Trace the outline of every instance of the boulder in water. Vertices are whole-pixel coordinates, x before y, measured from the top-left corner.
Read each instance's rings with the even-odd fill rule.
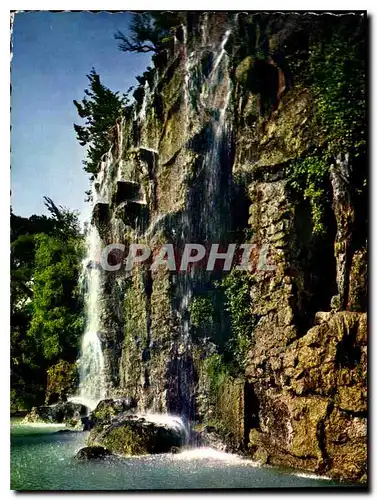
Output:
[[[172,425],[170,426],[168,422],[158,421],[152,419],[148,420],[148,416],[128,415],[121,415],[112,420],[111,424],[96,424],[90,433],[88,440],[89,445],[103,446],[117,454],[124,455],[134,455],[155,454],[172,452],[176,452],[178,448],[184,444],[185,438],[184,430]]]
[[[106,424],[110,424],[113,418],[119,415],[129,411],[137,406],[136,402],[133,398],[123,397],[125,398],[113,399],[109,399],[101,400],[98,404],[96,408],[92,411],[90,415],[90,419],[94,425],[99,424],[103,425]]]
[[[87,407],[81,404],[69,402],[62,402],[54,405],[46,406],[33,407],[31,411],[26,415],[23,421],[25,423],[65,423],[74,427],[81,422],[81,417],[85,416],[88,411]]]
[[[111,455],[111,452],[105,448],[101,446],[88,446],[79,450],[75,456],[76,459],[81,460],[103,459]]]

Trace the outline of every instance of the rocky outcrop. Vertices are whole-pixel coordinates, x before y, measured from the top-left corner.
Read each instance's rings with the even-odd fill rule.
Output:
[[[239,454],[244,451],[240,448],[240,443],[242,440],[236,441],[234,434],[226,430],[226,428],[219,429],[217,426],[205,425],[201,430],[192,432],[193,436],[193,440],[192,441],[195,446],[203,447],[208,447],[227,453],[235,453]]]
[[[113,419],[110,424],[103,424],[97,423],[91,431],[87,441],[90,446],[103,446],[113,453],[121,455],[137,455],[167,453],[173,451],[184,443],[184,435],[178,429],[163,423],[149,420],[147,415],[145,417],[134,415],[122,415]]]
[[[247,373],[255,388],[261,407],[258,426],[251,429],[249,445],[253,453],[264,451],[269,457],[270,463],[285,463],[348,480],[358,480],[365,478],[367,445],[366,440],[367,397],[365,384],[367,363],[367,326],[365,314],[347,312],[331,313],[328,319],[313,327],[301,338],[275,349],[273,353],[264,350],[254,351]]]
[[[88,412],[88,408],[81,404],[69,402],[65,402],[47,406],[33,407],[31,411],[24,418],[24,423],[64,423],[73,426],[80,426],[82,417],[86,416]]]
[[[367,260],[367,251],[366,247],[362,247],[362,248],[354,252],[352,259],[349,275],[349,288],[347,309],[354,311],[364,311],[367,309],[368,295],[367,289],[368,285]]]
[[[93,425],[103,425],[110,424],[114,417],[129,411],[129,410],[134,409],[137,405],[136,401],[131,398],[123,398],[115,400],[111,399],[101,400],[96,407],[90,414],[90,419]]]
[[[337,225],[337,232],[335,244],[335,254],[337,266],[337,277],[338,295],[333,298],[333,308],[342,310],[346,308],[348,301],[351,260],[352,258],[352,237],[355,221],[355,211],[351,196],[352,186],[350,185],[352,177],[352,164],[348,153],[344,157],[338,156],[330,171],[330,177],[333,189],[333,204]]]

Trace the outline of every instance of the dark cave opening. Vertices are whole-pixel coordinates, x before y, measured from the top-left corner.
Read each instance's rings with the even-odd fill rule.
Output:
[[[246,380],[244,387],[244,443],[246,447],[249,440],[249,434],[251,429],[260,427],[259,419],[259,410],[260,408],[259,401],[256,395],[253,384],[247,381]]]
[[[336,271],[336,260],[334,254],[334,246],[337,229],[335,216],[330,203],[326,203],[324,207],[323,222],[325,229],[323,233],[318,235],[313,233],[313,224],[310,203],[305,200],[297,200],[295,214],[295,230],[298,250],[296,258],[298,267],[303,272],[303,290],[296,286],[296,293],[301,295],[298,307],[297,316],[300,330],[305,331],[314,324],[314,314],[319,311],[329,311],[331,298],[337,294]]]
[[[347,334],[345,334],[340,342],[337,347],[336,358],[335,358],[338,365],[343,368],[347,368],[351,369],[356,367],[360,363],[361,357],[361,350],[360,346],[356,345],[356,340],[358,325],[354,325]]]

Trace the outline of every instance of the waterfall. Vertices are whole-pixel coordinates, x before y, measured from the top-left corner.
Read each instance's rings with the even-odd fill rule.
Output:
[[[223,231],[227,226],[228,214],[225,208],[229,202],[229,196],[222,184],[224,177],[231,168],[228,158],[228,131],[227,112],[231,98],[232,86],[228,71],[228,56],[225,49],[231,32],[228,28],[214,48],[208,60],[213,67],[208,75],[203,74],[201,67],[202,53],[193,52],[188,55],[187,46],[184,47],[184,89],[186,121],[190,127],[190,87],[199,93],[199,102],[195,106],[199,115],[212,116],[208,129],[208,147],[201,164],[203,176],[203,196],[198,214],[198,202],[195,195],[189,198],[187,206],[181,217],[181,230],[180,239],[184,242],[192,241],[191,237],[200,238],[203,243],[217,242],[223,235]],[[191,301],[197,289],[208,287],[209,274],[194,266],[188,272],[176,276],[176,293],[179,298],[178,315],[181,326],[180,345],[176,348],[180,361],[180,368],[177,372],[177,382],[180,401],[185,401],[185,407],[178,410],[189,422],[196,418],[196,402],[192,368],[193,344],[189,312]],[[192,224],[193,217],[197,222],[197,226]],[[185,31],[184,42],[187,38]]]
[[[228,57],[225,50],[231,32],[228,28],[225,33],[215,58],[213,68],[209,76],[209,80],[205,97],[207,106],[216,112],[217,116],[212,122],[212,142],[211,146],[207,152],[204,161],[204,166],[206,174],[206,205],[204,211],[204,225],[206,233],[205,236],[208,242],[213,238],[218,239],[221,233],[222,221],[224,214],[221,208],[221,202],[224,201],[221,190],[222,186],[222,169],[226,166],[224,161],[227,153],[227,138],[228,130],[226,114],[230,100],[232,89],[231,81],[228,72]]]
[[[185,64],[184,75],[184,97],[186,112],[186,127],[189,128],[189,110],[190,92],[189,94],[190,88],[190,77],[191,67],[192,61],[191,63],[191,58],[194,53],[193,51],[188,58],[187,51],[187,42],[188,44],[187,29],[183,23],[182,27],[183,35],[183,55]]]
[[[225,48],[231,32],[228,28],[212,50],[212,69],[209,74],[202,75],[197,85],[196,78],[191,78],[193,71],[200,71],[200,60],[197,53],[188,51],[188,35],[185,25],[183,31],[184,96],[185,102],[186,126],[190,128],[190,112],[194,106],[190,101],[190,92],[196,87],[203,96],[202,111],[209,112],[211,117],[211,143],[203,160],[205,194],[201,219],[203,230],[203,240],[214,241],[220,237],[224,219],[228,216],[222,209],[225,202],[220,199],[224,193],[221,186],[223,172],[227,165],[227,136],[228,132],[227,113],[231,95],[232,87],[228,71],[228,58]],[[80,380],[78,393],[75,398],[90,408],[95,407],[99,400],[108,396],[110,386],[105,375],[105,364],[101,341],[101,333],[105,330],[103,322],[104,308],[109,306],[104,294],[105,276],[101,268],[97,265],[102,248],[102,241],[95,220],[90,225],[86,237],[87,252],[83,264],[82,280],[85,286],[86,325],[82,341],[81,352],[78,362]],[[109,204],[114,188],[114,182],[122,180],[128,167],[122,160],[124,132],[124,121],[120,120],[116,125],[117,133],[117,148],[111,150],[103,156],[99,170],[93,185],[93,209],[98,203]],[[188,311],[194,291],[194,281],[201,278],[199,270],[192,269],[190,273],[177,278],[181,298],[179,306],[182,328],[181,344],[177,352],[182,358],[182,366],[190,366],[192,345]],[[136,118],[140,127],[147,119],[149,108],[155,85],[145,80],[143,100]],[[110,235],[117,241],[122,241],[125,229],[123,221],[118,220],[115,212],[111,214],[110,227]],[[190,372],[181,369],[179,375],[182,399],[191,400],[190,388],[191,378]],[[191,207],[182,214],[182,240],[188,242],[191,212]],[[151,235],[167,214],[160,214],[149,227],[146,234]],[[189,407],[185,418],[190,419],[191,410]],[[106,363],[106,376],[110,375]],[[205,92],[202,84],[205,78]]]
[[[102,287],[101,270],[96,264],[101,250],[101,241],[96,228],[92,223],[86,237],[87,255],[83,262],[83,271],[84,275],[83,280],[86,286],[85,295],[86,319],[86,325],[81,347],[81,355],[78,361],[79,377],[80,381],[78,394],[74,399],[86,405],[88,408],[93,409],[99,401],[105,397],[104,360],[101,343],[98,334],[101,329],[101,291]]]
[[[181,434],[184,439],[184,444],[188,444],[189,440],[189,429],[186,422],[182,418],[178,416],[167,414],[159,413],[148,412],[139,414],[140,417],[143,417],[150,422],[172,428]]]
[[[208,14],[206,11],[203,16],[203,20],[200,26],[201,36],[201,40],[202,46],[205,46],[207,43],[207,32],[208,18]]]
[[[226,45],[228,41],[231,31],[229,28],[225,33],[225,34],[220,46],[220,50],[215,61],[213,71],[215,71],[216,70],[224,55],[226,53],[225,48]]]
[[[98,402],[105,398],[106,392],[104,361],[101,342],[99,335],[103,328],[102,321],[103,303],[102,299],[103,287],[103,272],[99,264],[102,247],[102,242],[96,225],[93,220],[89,226],[85,239],[86,253],[82,263],[82,271],[80,279],[84,290],[86,324],[81,346],[81,354],[77,362],[79,374],[79,386],[77,395],[69,400],[83,404],[90,409],[94,409]],[[110,150],[102,159],[100,170],[93,185],[93,209],[97,203],[109,203],[111,183],[111,171],[114,167],[113,157]]]
[[[150,89],[148,81],[146,80],[144,84],[144,92],[142,104],[138,117],[139,121],[142,122],[146,117],[146,112],[147,106],[151,93],[151,89]]]

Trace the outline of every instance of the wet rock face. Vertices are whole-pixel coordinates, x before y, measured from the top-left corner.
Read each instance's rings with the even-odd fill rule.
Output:
[[[276,108],[280,95],[285,88],[284,81],[285,81],[284,74],[271,60],[262,60],[248,56],[236,67],[236,79],[253,94],[260,95],[261,109],[262,114],[272,109]]]
[[[175,428],[148,420],[148,417],[143,417],[135,415],[122,415],[112,420],[111,425],[96,424],[89,435],[88,444],[93,445],[102,445],[112,452],[121,455],[137,455],[167,453],[171,451],[176,452],[176,448],[181,446],[184,441],[184,436]]]
[[[222,432],[213,426],[207,425],[200,431],[195,434],[195,446],[207,446],[219,451],[227,453],[240,453],[242,450],[242,446],[234,440],[234,438],[231,434]]]
[[[92,223],[95,224],[102,238],[106,239],[107,226],[109,222],[109,205],[106,203],[98,203],[93,207],[92,218]]]
[[[130,201],[136,202],[142,200],[142,196],[140,192],[140,186],[137,182],[122,181],[118,181],[115,193],[115,202],[118,206],[121,202]]]

